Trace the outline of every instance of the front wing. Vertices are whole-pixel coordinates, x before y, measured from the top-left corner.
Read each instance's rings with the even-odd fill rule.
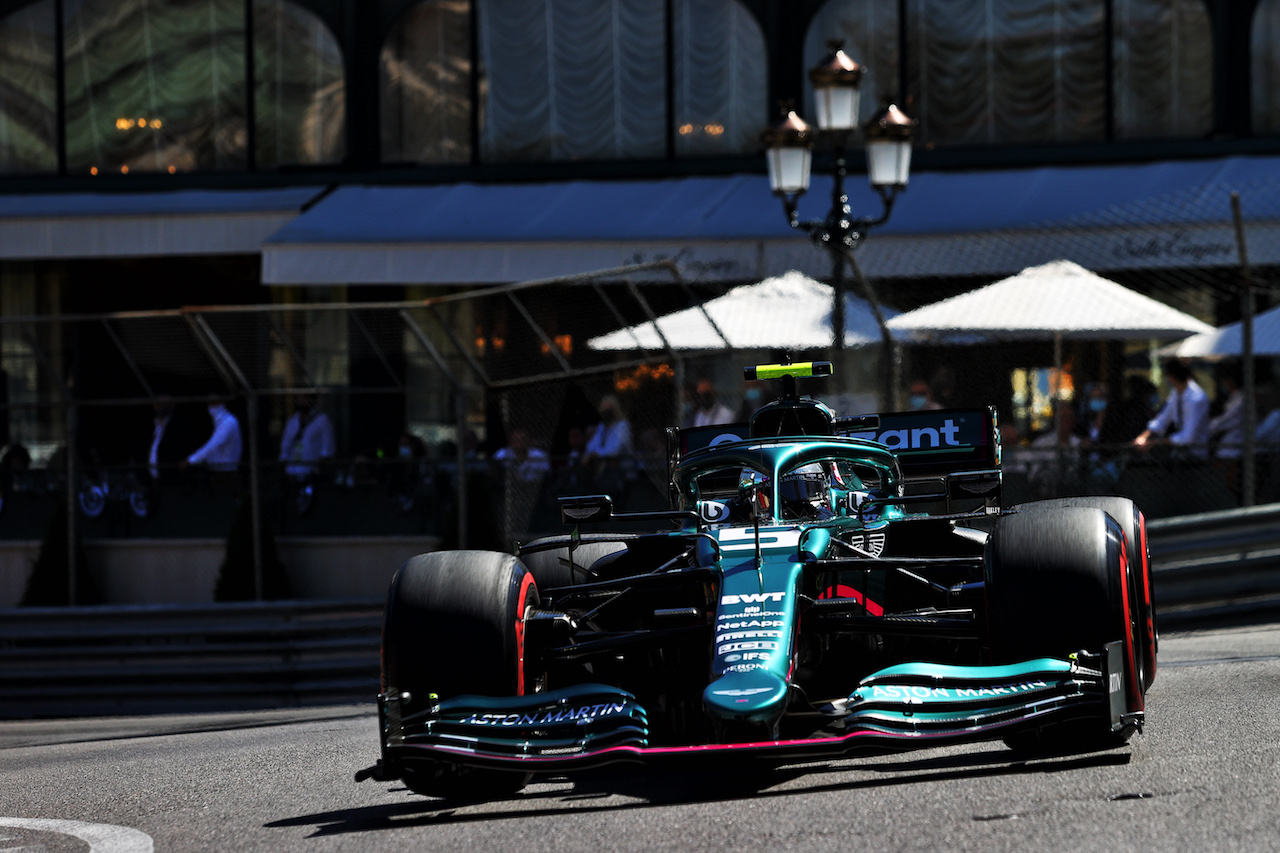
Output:
[[[830,720],[822,735],[799,739],[739,743],[651,745],[647,714],[632,694],[607,685],[587,684],[521,697],[461,696],[437,702],[427,711],[402,719],[402,696],[391,690],[378,697],[384,756],[377,766],[360,771],[355,778],[398,779],[403,765],[423,761],[534,772],[564,772],[623,762],[651,764],[684,758],[747,756],[766,764],[878,754],[998,738],[1017,731],[1078,718],[1108,721],[1113,732],[1142,727],[1142,713],[1126,713],[1121,643],[1110,643],[1102,654],[1079,653],[1068,660],[1042,658],[1008,666],[952,666],[911,662],[883,669],[866,677],[848,698],[829,703],[818,710]]]

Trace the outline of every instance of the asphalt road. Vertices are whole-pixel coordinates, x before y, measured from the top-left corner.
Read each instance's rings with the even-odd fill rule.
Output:
[[[1019,763],[1003,746],[992,744],[808,766],[750,782],[702,774],[599,773],[576,782],[536,782],[511,801],[449,808],[411,794],[395,783],[353,783],[351,774],[377,758],[375,719],[369,707],[344,707],[239,714],[0,723],[0,849],[117,853],[145,851],[480,851],[736,851],[1017,850],[1280,851],[1280,622],[1164,635],[1159,676],[1148,697],[1148,729],[1125,750]]]

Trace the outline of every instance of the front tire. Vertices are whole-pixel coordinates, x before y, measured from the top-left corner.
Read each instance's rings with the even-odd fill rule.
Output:
[[[430,708],[434,699],[466,694],[505,696],[534,692],[524,670],[523,620],[527,610],[538,606],[539,594],[533,577],[515,556],[483,551],[452,551],[420,555],[407,561],[392,581],[383,628],[383,689],[410,694],[402,709],[405,716]],[[460,800],[486,799],[519,791],[531,777],[529,773],[472,768],[434,760],[418,761],[403,766],[402,777],[409,789],[421,795]]]
[[[1146,533],[1145,517],[1131,499],[1114,496],[1083,496],[1029,502],[1012,507],[1018,511],[1037,511],[1079,507],[1101,509],[1118,522],[1125,535],[1130,573],[1130,590],[1131,612],[1134,622],[1137,664],[1140,671],[1143,694],[1150,690],[1157,672],[1158,632],[1154,607],[1154,591],[1150,566],[1150,548]]]
[[[989,540],[984,560],[990,649],[997,664],[1045,656],[1064,658],[1077,651],[1103,652],[1107,642],[1122,641],[1129,710],[1142,710],[1143,702],[1136,656],[1123,531],[1118,523],[1100,508],[1069,507],[1050,512],[1028,512],[1001,517]],[[1006,737],[1006,743],[1020,751],[1067,753],[1121,746],[1132,734],[1130,727],[1114,733],[1101,715],[1096,719],[1058,723]]]

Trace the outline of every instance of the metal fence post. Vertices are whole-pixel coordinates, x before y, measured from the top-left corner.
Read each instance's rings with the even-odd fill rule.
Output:
[[[258,439],[259,404],[259,396],[250,389],[246,393],[249,447],[250,451],[250,479],[249,498],[251,515],[255,600],[263,601],[264,593],[260,484],[260,455]]]

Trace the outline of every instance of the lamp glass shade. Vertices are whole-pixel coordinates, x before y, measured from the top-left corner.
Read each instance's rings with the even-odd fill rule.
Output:
[[[771,190],[777,195],[804,193],[808,189],[811,170],[811,149],[807,146],[777,146],[766,149],[766,157]]]
[[[814,103],[816,110],[818,128],[825,131],[846,132],[856,130],[858,125],[860,102],[860,91],[856,86],[831,84],[814,87]]]
[[[867,163],[870,182],[873,187],[905,187],[908,182],[912,149],[910,140],[897,138],[868,139],[866,146]]]

